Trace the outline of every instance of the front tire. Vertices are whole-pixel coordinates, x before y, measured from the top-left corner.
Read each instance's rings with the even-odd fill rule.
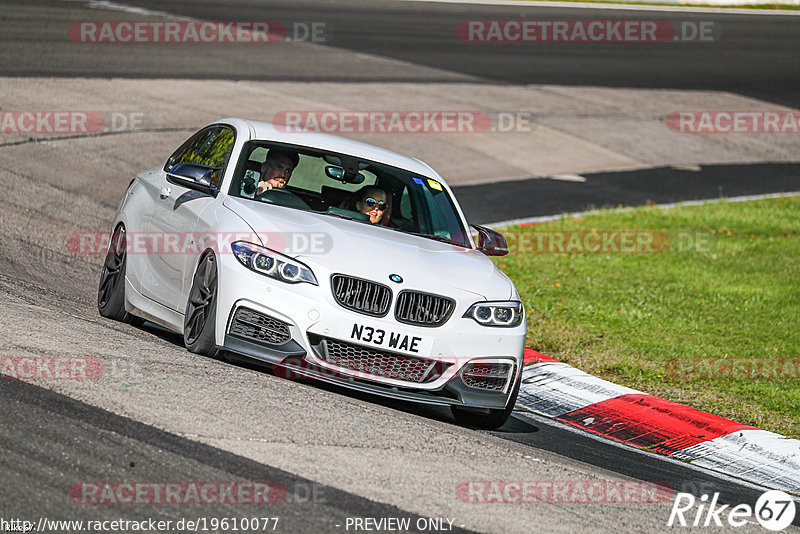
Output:
[[[101,316],[114,320],[134,324],[141,324],[142,320],[125,311],[125,297],[126,255],[127,247],[126,234],[124,226],[120,224],[113,234],[103,266],[99,283],[97,300],[98,310]]]
[[[202,258],[195,273],[186,308],[184,324],[184,344],[189,351],[211,357],[218,358],[220,352],[216,347],[215,332],[217,296],[217,262],[216,257],[212,252]]]
[[[521,383],[521,373],[520,371],[505,409],[490,409],[483,411],[477,411],[452,405],[451,410],[456,423],[463,426],[492,430],[502,427],[506,422],[512,413],[515,406]]]

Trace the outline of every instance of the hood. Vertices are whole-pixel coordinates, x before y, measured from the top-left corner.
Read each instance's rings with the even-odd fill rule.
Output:
[[[313,270],[318,279],[339,273],[375,281],[399,289],[411,289],[455,297],[459,293],[468,293],[486,300],[508,300],[517,294],[510,280],[481,252],[356,221],[269,204],[229,197],[222,203],[243,218],[261,239],[261,245],[302,261]],[[401,276],[404,282],[395,285],[388,277],[393,274]]]

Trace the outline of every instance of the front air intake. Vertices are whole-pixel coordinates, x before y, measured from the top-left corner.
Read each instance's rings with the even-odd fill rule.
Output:
[[[244,307],[241,307],[237,309],[231,322],[229,333],[235,336],[251,340],[273,344],[283,344],[290,340],[291,336],[288,324],[273,317]]]
[[[504,391],[513,373],[514,366],[509,363],[481,362],[474,362],[466,365],[461,372],[461,379],[465,385],[472,388],[490,391]]]

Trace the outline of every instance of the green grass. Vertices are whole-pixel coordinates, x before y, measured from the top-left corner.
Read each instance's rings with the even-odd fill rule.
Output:
[[[606,210],[578,219],[566,218],[537,226],[506,228],[510,243],[537,232],[584,231],[662,231],[674,238],[678,231],[706,240],[702,247],[678,251],[673,238],[668,251],[649,253],[540,253],[515,251],[495,262],[512,278],[521,294],[528,314],[528,346],[602,378],[745,423],[793,437],[800,437],[800,379],[696,379],[689,373],[670,373],[671,365],[679,364],[689,370],[712,358],[746,359],[773,364],[800,357],[800,196],[745,202],[725,202],[668,209],[645,207],[629,210]]]

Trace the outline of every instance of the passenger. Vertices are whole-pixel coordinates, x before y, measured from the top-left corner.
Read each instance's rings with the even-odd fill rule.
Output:
[[[262,164],[260,177],[255,191],[255,195],[276,188],[283,188],[289,180],[293,171],[299,163],[299,156],[296,152],[277,149],[270,149],[264,163]]]
[[[391,211],[391,197],[382,189],[372,186],[366,186],[356,192],[357,194],[356,198],[358,199],[355,204],[355,210],[368,215],[370,219],[370,223],[375,224],[381,223],[385,225],[388,224],[389,218]]]

